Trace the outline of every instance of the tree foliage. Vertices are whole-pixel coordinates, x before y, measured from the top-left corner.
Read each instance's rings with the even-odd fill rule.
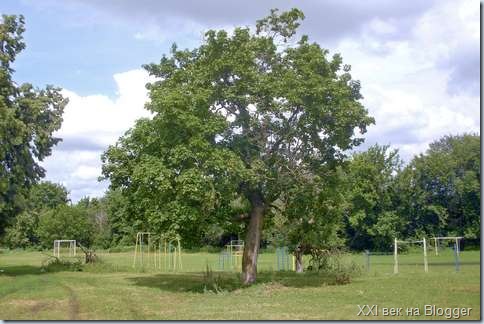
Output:
[[[62,205],[66,205],[69,201],[67,189],[63,185],[55,183],[48,181],[43,181],[39,183],[32,186],[29,193],[29,209],[34,210],[51,209]]]
[[[108,190],[106,193],[104,198],[107,215],[111,231],[111,245],[128,245],[134,242],[136,233],[132,221],[133,216],[129,213],[129,204],[126,197],[123,194],[120,189],[115,190]]]
[[[188,239],[196,237],[204,225],[223,220],[230,214],[230,202],[242,195],[250,204],[243,264],[244,281],[248,283],[255,281],[256,265],[264,216],[272,203],[286,192],[294,168],[311,173],[337,165],[344,157],[344,151],[361,143],[363,139],[354,135],[355,128],[363,133],[373,120],[359,101],[361,99],[359,82],[352,80],[349,65],[343,65],[339,54],[328,57],[329,52],[304,36],[291,44],[300,21],[304,16],[301,11],[295,9],[281,14],[274,10],[270,16],[257,22],[257,30],[254,34],[248,27],[237,28],[230,34],[224,30],[206,32],[203,44],[194,50],[180,50],[174,45],[169,56],[163,56],[159,64],[149,64],[145,68],[159,80],[149,85],[150,101],[146,106],[155,116],[150,120],[142,120],[103,155],[103,173],[111,182],[113,188],[121,188],[131,202],[139,223],[134,225],[176,232]]]
[[[37,232],[39,216],[38,212],[30,211],[24,211],[15,217],[15,222],[10,226],[5,229],[5,233],[2,241],[10,248],[24,248],[37,246],[39,243]]]
[[[346,196],[348,203],[347,215],[345,222],[349,247],[356,250],[369,249],[388,250],[392,241],[399,234],[404,223],[396,212],[394,204],[395,195],[394,190],[395,177],[402,167],[402,163],[396,150],[392,150],[387,146],[381,146],[376,144],[366,151],[354,154],[347,167],[348,189]]]
[[[27,83],[18,86],[12,79],[13,70],[11,66],[17,56],[25,47],[22,34],[25,30],[23,16],[11,16],[3,15],[0,21],[0,235],[8,220],[22,211],[25,207],[29,188],[45,175],[45,171],[38,163],[51,153],[51,148],[61,140],[51,135],[61,127],[63,109],[68,102],[60,93],[60,89],[48,86],[44,89],[38,89]]]
[[[99,247],[105,248],[109,248],[111,244],[112,237],[112,233],[111,224],[108,215],[108,198],[107,196],[100,198],[95,198],[85,197],[80,200],[75,206],[86,211],[87,214],[90,221],[94,226],[93,241],[93,245]]]
[[[425,153],[414,157],[410,163],[402,168],[397,152],[390,150],[388,146],[372,146],[367,151],[354,155],[348,166],[348,175],[349,185],[347,195],[349,201],[345,221],[348,246],[353,249],[387,250],[391,248],[392,239],[396,237],[405,238],[416,238],[440,236],[461,236],[473,240],[480,238],[480,139],[478,135],[464,134],[463,135],[445,136],[433,142]]]
[[[8,246],[12,248],[36,246],[39,242],[37,231],[39,220],[39,215],[47,210],[66,205],[68,201],[68,194],[67,190],[64,186],[47,181],[45,181],[33,185],[28,193],[26,205],[24,211],[15,217],[14,223],[6,228],[5,233],[4,241]]]
[[[316,251],[327,250],[342,247],[344,242],[341,233],[345,207],[346,177],[341,167],[339,167],[324,174],[315,175],[311,174],[302,174],[297,177],[298,181],[292,185],[281,198],[276,201],[271,211],[274,215],[272,219],[273,223],[267,231],[267,235],[274,246],[287,246],[296,258],[296,271],[303,272],[303,265],[302,258],[304,254],[311,254]]]
[[[47,248],[52,247],[53,241],[57,239],[72,239],[78,241],[84,246],[89,247],[93,243],[95,229],[94,225],[85,209],[78,206],[72,206],[66,205],[51,209],[46,210],[40,215],[37,233],[42,247]]]
[[[478,135],[464,134],[453,136],[445,136],[431,144],[426,153],[415,157],[399,176],[398,194],[401,198],[396,204],[400,212],[400,217],[406,220],[408,225],[405,230],[405,235],[460,235],[472,239],[480,238],[480,139]]]

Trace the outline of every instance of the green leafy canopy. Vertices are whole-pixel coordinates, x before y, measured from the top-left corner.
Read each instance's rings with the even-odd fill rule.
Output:
[[[60,89],[48,86],[44,89],[37,89],[28,83],[18,86],[12,79],[13,70],[11,66],[17,56],[25,47],[22,34],[25,30],[24,25],[24,17],[2,15],[0,22],[0,234],[8,220],[23,210],[26,206],[26,197],[30,187],[45,175],[45,171],[38,163],[51,153],[51,148],[61,140],[51,135],[60,128],[62,120],[62,114],[67,101],[60,93]]]
[[[247,27],[236,27],[233,32],[208,30],[201,46],[192,50],[180,50],[174,45],[169,56],[163,56],[159,64],[149,64],[144,67],[159,80],[149,84],[150,100],[145,107],[155,114],[151,120],[141,120],[103,155],[103,172],[114,188],[121,188],[133,200],[132,210],[145,218],[141,226],[180,232],[193,237],[207,223],[231,219],[230,202],[241,196],[249,200],[256,195],[268,206],[289,188],[302,171],[313,173],[337,165],[345,156],[344,152],[361,143],[363,139],[354,135],[357,128],[362,135],[373,121],[360,102],[360,83],[351,78],[349,66],[343,65],[341,56],[336,54],[329,58],[329,52],[303,35],[295,44],[290,42],[295,36],[299,22],[304,16],[301,11],[295,9],[280,14],[274,9],[269,17],[258,21],[255,33]]]

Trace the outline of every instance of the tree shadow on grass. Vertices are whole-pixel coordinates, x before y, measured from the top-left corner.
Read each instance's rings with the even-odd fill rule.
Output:
[[[41,267],[32,266],[28,265],[8,266],[2,266],[4,265],[0,266],[0,276],[4,275],[7,276],[11,276],[13,277],[23,275],[38,275],[43,273]]]
[[[69,271],[73,272],[82,270],[82,268],[77,269],[69,265],[50,265],[42,266],[20,265],[10,266],[0,265],[0,276],[6,276],[13,277],[25,275],[39,275],[48,273],[52,273],[64,271]]]
[[[230,292],[239,289],[244,289],[250,287],[241,283],[240,274],[232,272],[213,272],[210,276],[203,272],[192,272],[190,273],[165,273],[148,276],[132,277],[127,279],[136,285],[173,292],[181,292],[204,293],[208,291],[215,292]],[[284,272],[262,272],[258,274],[257,281],[253,286],[272,283],[280,286],[297,288],[312,287],[317,287],[325,285],[335,285],[340,284],[336,276],[332,275],[326,275],[319,273],[304,273]]]

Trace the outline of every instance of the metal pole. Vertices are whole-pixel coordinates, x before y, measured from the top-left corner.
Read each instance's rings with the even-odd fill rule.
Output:
[[[140,251],[141,263],[141,267],[145,266],[144,265],[143,260],[143,241],[144,237],[143,233],[140,233]]]
[[[460,262],[459,258],[458,247],[456,243],[454,246],[455,268],[457,273],[458,271],[459,273],[460,267]]]
[[[148,268],[150,265],[150,242],[151,244],[150,240],[150,236],[148,233],[147,236],[147,262]]]
[[[173,245],[172,253],[173,255],[173,262],[174,270],[176,273],[177,267],[177,262],[176,264],[177,258],[177,248],[175,244],[173,242],[172,246]]]
[[[287,270],[288,260],[287,247],[285,247],[283,248],[283,252],[282,267],[285,272]]]
[[[291,269],[289,253],[288,254],[288,249],[287,247],[283,247],[282,250],[282,256],[281,265],[280,267],[285,271],[289,270]]]
[[[287,257],[287,248],[285,247],[283,247],[282,252],[282,258],[281,262],[282,270],[286,271]]]
[[[285,252],[284,248],[285,247],[281,248],[280,253],[280,270],[285,270],[284,264],[285,256]]]
[[[276,270],[279,271],[279,248],[276,248]]]
[[[276,248],[276,261],[277,266],[276,268],[278,272],[280,270],[279,261],[280,263],[279,256],[279,248]]]
[[[164,270],[167,271],[168,267],[167,249],[167,242],[168,241],[164,240]]]
[[[181,246],[180,239],[177,239],[178,247],[178,251],[179,255],[178,259],[179,265],[179,269],[182,270],[182,266],[181,251]]]
[[[139,233],[137,233],[136,238],[135,245],[135,249],[133,263],[133,269],[136,265],[137,250],[138,248],[138,239]]]
[[[436,256],[438,256],[438,247],[437,238],[434,237],[435,249]]]
[[[283,262],[284,262],[283,266],[283,270],[288,270],[288,254],[287,247],[284,247],[283,249],[284,255],[284,257]]]
[[[424,256],[424,271],[427,272],[428,272],[428,266],[427,255],[426,238],[423,238],[423,242]]]
[[[172,257],[171,248],[171,244],[172,243],[168,242],[167,251],[168,267],[168,271],[172,270]]]
[[[161,240],[160,238],[158,249],[158,268],[160,271],[162,267],[161,266],[161,243],[162,245]]]
[[[370,252],[369,250],[365,250],[366,260],[366,264],[367,272],[370,272]]]
[[[169,262],[169,269],[172,270],[174,269],[173,262],[173,247],[171,241],[170,241],[168,246]]]
[[[398,247],[397,246],[397,242],[398,242],[396,238],[394,240],[394,274],[397,274],[398,272],[398,258],[397,251]]]
[[[235,264],[234,258],[232,250],[232,242],[231,240],[229,247],[229,251],[231,263],[231,267],[232,269],[234,268],[234,264]]]

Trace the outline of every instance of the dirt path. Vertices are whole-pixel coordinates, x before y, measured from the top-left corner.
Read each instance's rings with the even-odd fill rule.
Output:
[[[37,315],[40,311],[49,307],[51,305],[47,302],[38,302],[31,307],[30,311],[33,315]]]
[[[69,320],[78,320],[79,314],[79,307],[80,307],[78,299],[76,294],[72,288],[67,285],[63,283],[59,283],[61,287],[63,287],[69,294]]]

